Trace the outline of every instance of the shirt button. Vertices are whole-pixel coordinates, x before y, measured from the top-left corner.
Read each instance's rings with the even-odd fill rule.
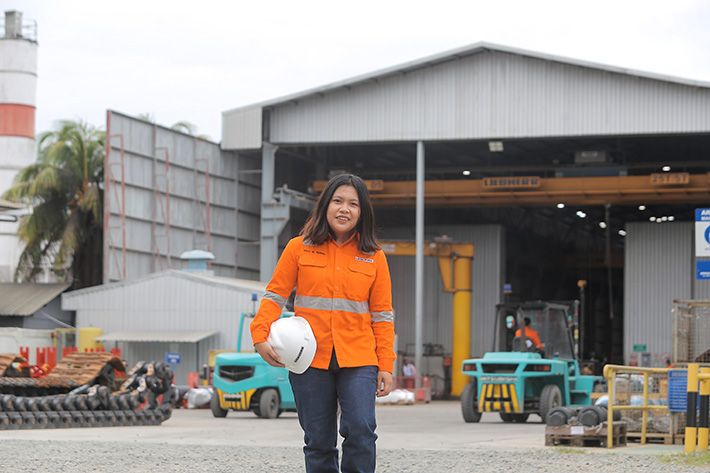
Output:
[[[336,291],[339,291],[339,287],[337,285],[335,288]]]
[[[336,270],[340,270],[341,269],[339,265],[338,267],[337,265]]]

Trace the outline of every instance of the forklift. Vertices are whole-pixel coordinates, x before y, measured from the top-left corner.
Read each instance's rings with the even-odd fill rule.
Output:
[[[493,350],[481,358],[464,360],[462,366],[462,373],[470,378],[461,395],[461,408],[465,422],[479,422],[483,412],[498,412],[503,422],[526,422],[530,414],[538,414],[546,423],[548,411],[558,406],[581,407],[591,404],[591,393],[607,391],[604,377],[586,375],[582,373],[574,339],[579,301],[551,302],[537,301],[518,304],[497,304]],[[525,334],[527,317],[530,321],[530,328],[537,332],[545,347],[537,346]]]

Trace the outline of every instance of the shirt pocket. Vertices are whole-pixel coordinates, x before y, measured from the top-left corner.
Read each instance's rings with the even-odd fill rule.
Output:
[[[327,286],[326,281],[327,276],[326,271],[327,259],[327,255],[315,253],[304,253],[299,256],[299,271],[297,283],[298,293],[311,296],[320,296],[324,294]]]
[[[369,297],[370,289],[375,279],[376,271],[376,267],[374,263],[356,260],[349,261],[349,278],[347,290],[348,295],[352,300],[363,301],[368,301]]]

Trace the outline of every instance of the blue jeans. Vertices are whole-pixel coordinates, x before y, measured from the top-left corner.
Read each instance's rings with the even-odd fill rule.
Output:
[[[343,438],[342,449],[342,473],[375,472],[375,449],[376,433],[375,404],[378,367],[372,366],[349,368],[339,368],[334,353],[328,370],[309,367],[302,375],[289,373],[290,382],[293,389],[300,424],[304,432],[306,473],[317,473],[338,472],[337,427],[337,408],[339,400],[341,409],[340,434]]]

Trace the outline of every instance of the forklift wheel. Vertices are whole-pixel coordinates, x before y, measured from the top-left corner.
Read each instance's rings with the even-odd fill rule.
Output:
[[[553,384],[550,384],[543,387],[540,397],[539,415],[542,419],[543,423],[547,423],[547,415],[550,410],[554,408],[562,405],[562,401],[561,392],[558,386]]]
[[[513,414],[505,412],[500,412],[499,415],[503,422],[508,423],[513,422]]]
[[[461,402],[462,414],[465,422],[480,422],[481,414],[477,409],[477,384],[475,380],[466,385],[461,395]]]
[[[217,388],[213,388],[212,396],[210,406],[214,417],[222,417],[222,418],[227,416],[228,410],[223,409],[220,405],[218,392]]]
[[[525,423],[530,415],[528,413],[524,413],[520,414],[516,413],[517,414],[512,414],[512,419],[514,423]]]
[[[280,401],[278,392],[274,389],[270,388],[262,391],[259,401],[259,416],[263,418],[268,418],[272,419],[277,417],[281,413],[280,408]]]

